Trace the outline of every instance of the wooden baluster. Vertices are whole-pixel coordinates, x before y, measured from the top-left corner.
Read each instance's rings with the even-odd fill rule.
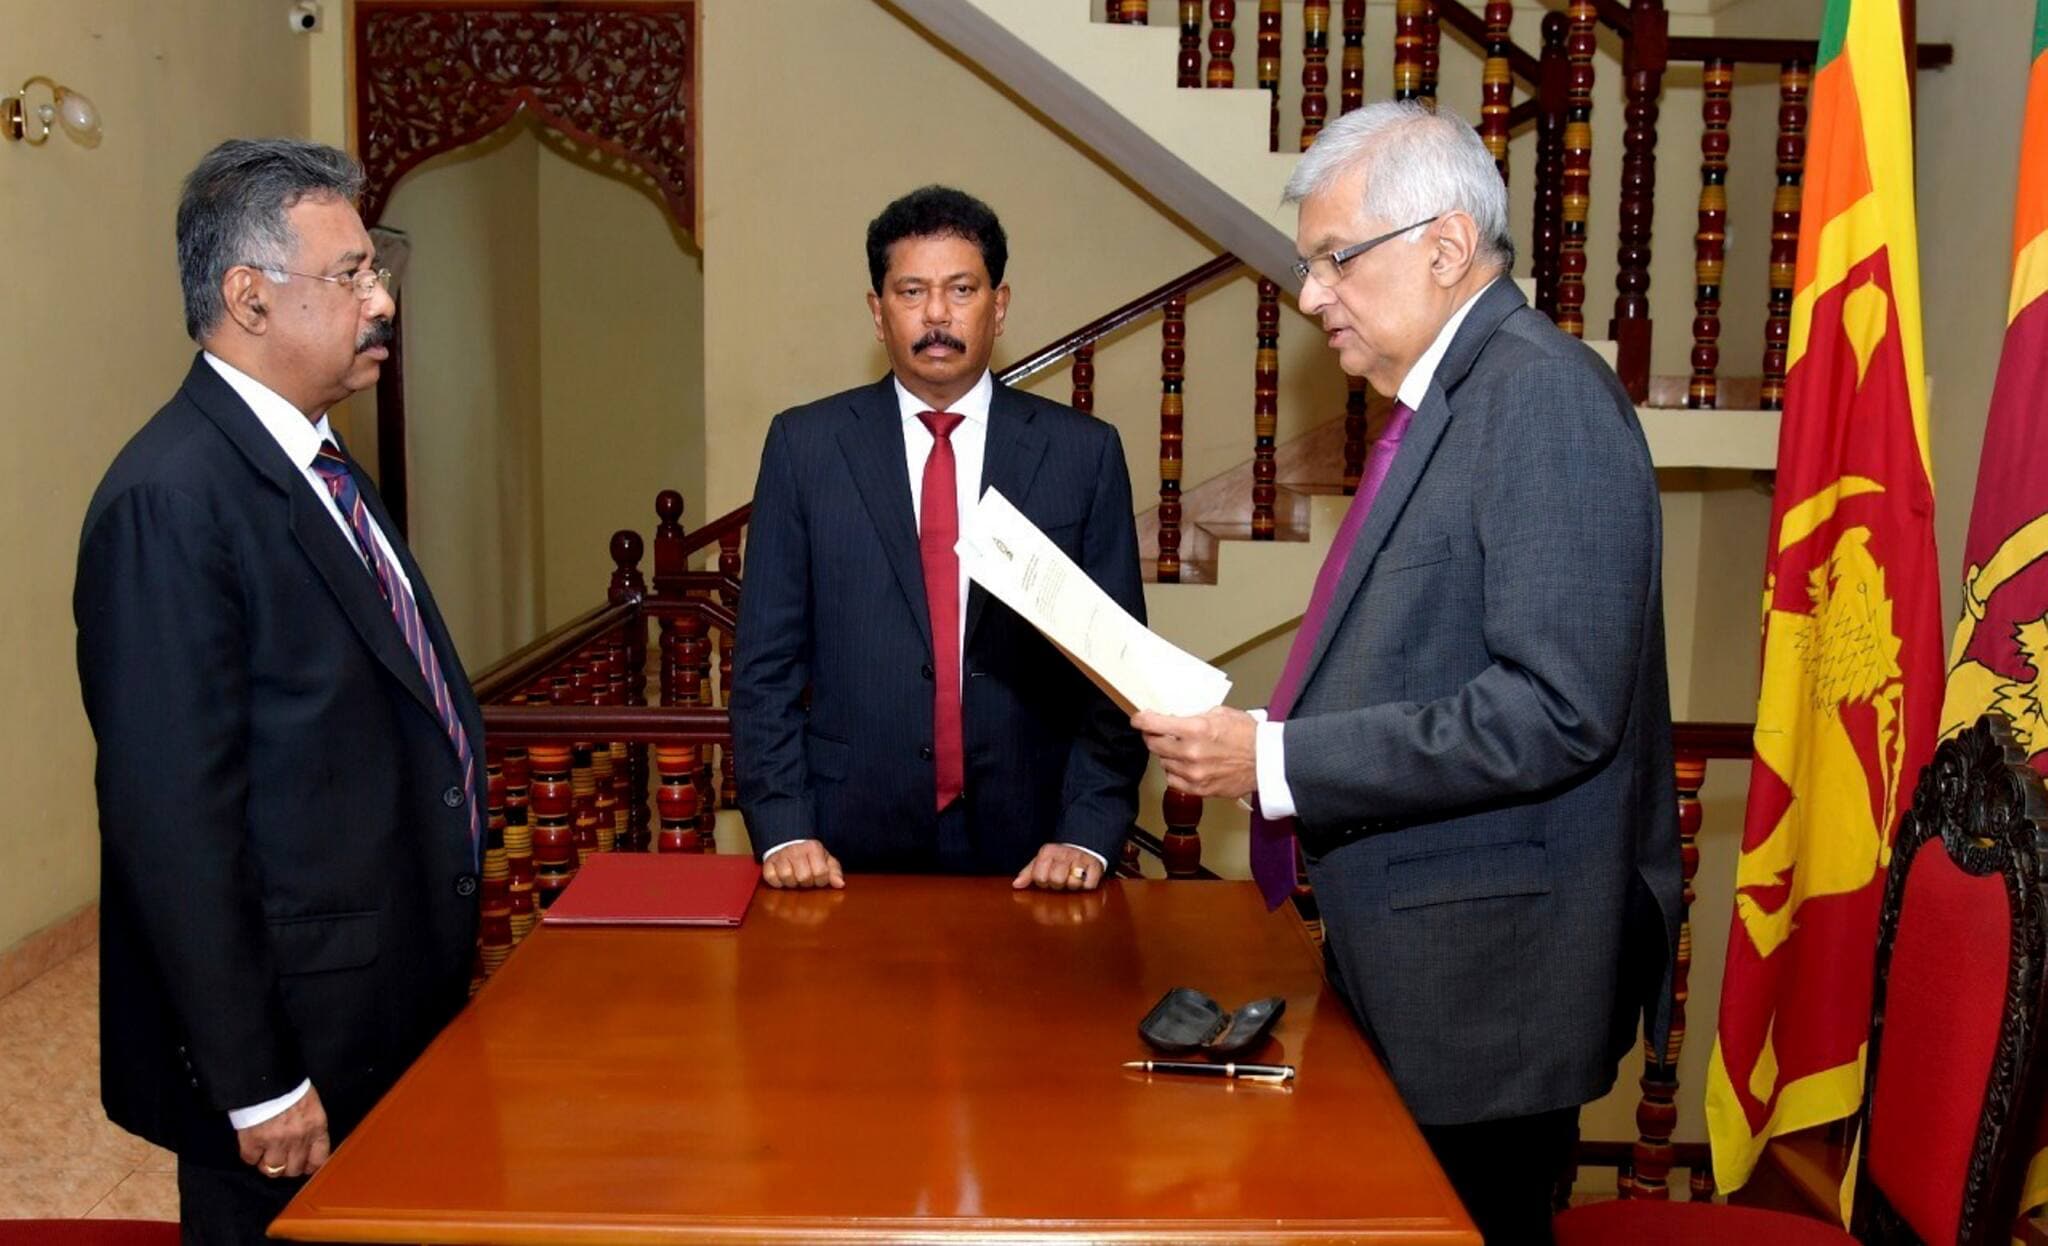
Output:
[[[1072,389],[1070,403],[1075,409],[1085,413],[1092,413],[1094,409],[1095,344],[1092,340],[1075,347],[1071,375]]]
[[[1202,0],[1179,0],[1180,41],[1176,85],[1180,88],[1198,88],[1202,86],[1201,29]]]
[[[1164,834],[1162,838],[1162,855],[1167,877],[1171,879],[1187,879],[1196,877],[1201,861],[1199,826],[1203,811],[1203,798],[1170,788],[1164,794],[1163,807]]]
[[[1682,914],[1674,975],[1674,1000],[1667,1043],[1661,1052],[1645,1048],[1645,1070],[1640,1082],[1642,1094],[1636,1113],[1639,1137],[1633,1147],[1631,1171],[1622,1178],[1621,1197],[1654,1200],[1669,1199],[1668,1176],[1674,1153],[1672,1138],[1677,1119],[1678,1065],[1685,1037],[1692,945],[1690,910],[1695,898],[1694,881],[1699,861],[1697,837],[1704,816],[1698,795],[1707,770],[1707,758],[1701,754],[1680,752],[1674,761],[1681,840]]]
[[[1277,284],[1262,277],[1258,282],[1257,327],[1254,390],[1254,438],[1252,536],[1254,540],[1274,540],[1276,533],[1275,501],[1277,496],[1275,450],[1277,426],[1279,305]]]
[[[1566,56],[1569,67],[1569,100],[1565,132],[1564,176],[1557,324],[1571,334],[1583,338],[1587,226],[1590,197],[1592,146],[1591,116],[1597,17],[1594,0],[1569,0]]]
[[[1633,402],[1647,402],[1653,327],[1647,293],[1649,289],[1655,190],[1655,146],[1662,78],[1666,67],[1667,15],[1662,0],[1633,0],[1630,11],[1632,33],[1624,48],[1624,153],[1621,172],[1615,304],[1608,334],[1617,344],[1616,369]]]
[[[671,660],[675,681],[675,705],[698,706],[703,704],[703,686],[707,646],[704,619],[692,610],[675,619],[671,635]],[[708,795],[708,783],[703,781],[704,760],[701,746],[686,746],[680,753],[691,759],[687,770],[688,780],[696,794],[691,800],[692,831],[698,830],[697,820],[702,817],[704,800]],[[669,813],[664,805],[663,818],[663,836],[668,834]],[[699,847],[691,850],[700,851],[703,846],[700,836]]]
[[[1112,24],[1120,24],[1122,21],[1120,0],[1105,0],[1105,22]]]
[[[485,760],[487,780],[487,818],[484,832],[480,894],[479,953],[482,975],[486,979],[502,965],[513,945],[510,924],[510,876],[504,840],[506,823],[505,784],[501,751],[487,747]]]
[[[1279,152],[1280,84],[1282,57],[1282,0],[1259,0],[1256,46],[1257,55],[1256,68],[1258,85],[1269,94],[1269,151]]]
[[[1234,64],[1233,57],[1235,42],[1233,27],[1236,9],[1236,0],[1210,0],[1209,9],[1211,28],[1208,40],[1210,59],[1207,70],[1206,86],[1215,89],[1234,88]]]
[[[1155,578],[1158,583],[1178,583],[1181,569],[1181,474],[1183,455],[1183,382],[1186,296],[1176,294],[1165,303],[1162,327],[1162,391],[1160,405],[1160,501],[1158,509],[1158,554]]]
[[[534,744],[530,749],[531,780],[532,848],[535,871],[535,900],[542,910],[552,905],[577,872],[577,858],[572,821],[571,746],[565,743]]]
[[[674,599],[683,595],[678,579],[688,568],[683,548],[685,533],[680,521],[684,506],[682,495],[675,490],[663,490],[656,497],[657,526],[654,539],[655,562],[654,595],[657,599]],[[659,620],[660,704],[667,707],[677,704],[674,635],[675,619],[664,614]]]
[[[1480,133],[1495,162],[1504,184],[1508,181],[1509,124],[1508,117],[1512,107],[1513,81],[1508,55],[1512,45],[1511,31],[1512,7],[1510,0],[1488,0],[1484,12],[1486,24],[1486,57],[1482,73],[1482,97]]]
[[[593,742],[579,740],[572,743],[572,829],[580,866],[588,857],[601,849],[595,756],[600,746]],[[573,666],[569,704],[581,706],[593,705],[595,695],[595,679],[592,668],[586,663]]]
[[[1437,101],[1440,64],[1441,25],[1436,0],[1425,0],[1423,7],[1419,29],[1421,40],[1418,59],[1420,76],[1419,96],[1433,111]]]
[[[1306,151],[1323,128],[1328,113],[1327,88],[1329,77],[1327,65],[1330,0],[1303,0],[1303,52],[1300,149]]]
[[[530,811],[530,754],[526,748],[511,745],[503,750],[506,821],[504,839],[508,868],[509,919],[511,939],[514,947],[529,934],[537,918],[535,869]]]
[[[1725,59],[1708,59],[1703,66],[1703,87],[1700,190],[1695,245],[1696,283],[1694,333],[1687,407],[1706,410],[1717,406],[1721,292],[1725,271],[1727,203],[1726,180],[1730,144],[1728,127],[1732,112],[1733,63]]]
[[[627,831],[620,844],[628,851],[645,851],[650,841],[651,812],[647,798],[649,769],[646,743],[627,744],[625,766],[621,779]],[[647,676],[648,620],[643,607],[621,630],[620,678],[624,681],[619,703],[626,706],[647,705]],[[646,587],[638,566],[644,546],[641,537],[631,530],[619,530],[612,538],[611,551],[615,566],[610,599],[614,602],[645,599]]]
[[[1396,0],[1393,82],[1395,100],[1412,100],[1420,97],[1421,81],[1421,23],[1425,0]]]
[[[734,587],[720,589],[723,604],[737,617],[740,606],[742,565],[741,534],[737,529],[720,537],[719,572],[733,581]],[[736,638],[728,629],[720,632],[720,650],[721,656],[719,694],[720,704],[729,714],[733,681],[733,663]],[[722,808],[737,809],[737,784],[733,751],[729,742],[721,750],[721,780],[718,805]]]
[[[594,819],[594,849],[601,854],[616,851],[622,823],[619,792],[612,742],[598,741],[590,746],[590,771],[593,790],[591,808]],[[593,654],[590,667],[589,704],[595,707],[606,707],[618,704],[614,693],[611,642],[607,637],[601,648]]]
[[[1365,0],[1344,0],[1340,109],[1347,113],[1363,104]],[[1346,376],[1346,392],[1342,480],[1346,495],[1354,494],[1361,477],[1366,449],[1367,417],[1367,383],[1362,377]]]
[[[703,852],[703,846],[696,832],[699,801],[699,792],[693,777],[696,750],[693,746],[663,744],[654,747],[659,786],[656,801],[660,816],[657,850],[661,852]]]
[[[1143,876],[1141,860],[1141,851],[1135,841],[1127,837],[1121,848],[1118,862],[1114,871],[1117,876],[1128,878],[1139,878]]]
[[[1785,387],[1786,359],[1799,236],[1808,93],[1811,85],[1811,69],[1805,61],[1787,61],[1781,66],[1779,124],[1777,143],[1777,185],[1773,200],[1768,305],[1759,407],[1768,410],[1782,410]]]
[[[1556,321],[1560,315],[1558,299],[1563,228],[1564,137],[1568,104],[1568,66],[1565,53],[1567,22],[1562,12],[1547,12],[1541,23],[1542,47],[1539,70],[1532,271],[1536,286],[1535,307]]]
[[[1347,113],[1363,104],[1365,0],[1343,0],[1342,19],[1343,25],[1340,88],[1340,113]]]
[[[1120,20],[1125,24],[1149,25],[1149,9],[1148,0],[1120,0]]]
[[[633,842],[630,815],[633,798],[631,748],[626,742],[615,740],[607,744],[610,773],[614,851],[631,851]],[[626,706],[628,694],[627,660],[629,624],[623,625],[612,634],[606,653],[608,676],[607,703],[616,706]]]

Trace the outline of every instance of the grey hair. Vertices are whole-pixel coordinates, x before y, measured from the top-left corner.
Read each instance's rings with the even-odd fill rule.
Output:
[[[1353,171],[1364,170],[1362,208],[1366,215],[1395,226],[1456,210],[1469,214],[1477,227],[1481,257],[1498,263],[1504,271],[1512,268],[1516,249],[1509,231],[1506,189],[1493,158],[1474,129],[1454,113],[1432,111],[1415,101],[1379,101],[1363,106],[1327,124],[1298,163],[1284,190],[1283,203],[1296,204],[1329,188]]]
[[[302,200],[330,195],[353,203],[364,187],[362,166],[346,152],[318,143],[279,138],[225,141],[207,154],[185,180],[176,218],[177,249],[187,332],[196,341],[203,340],[217,328],[227,311],[220,287],[227,270],[241,264],[279,272],[291,263],[299,242],[286,214]]]

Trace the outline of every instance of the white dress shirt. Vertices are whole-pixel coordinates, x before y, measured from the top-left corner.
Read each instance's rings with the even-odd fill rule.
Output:
[[[276,392],[212,354],[203,353],[206,362],[231,386],[302,474],[308,486],[344,533],[350,549],[362,557],[354,531],[340,510],[325,481],[312,467],[321,445],[333,439],[326,413],[313,421]],[[239,1131],[276,1117],[300,1101],[312,1087],[308,1078],[293,1089],[271,1100],[228,1111],[231,1126]],[[373,517],[366,516],[387,563],[410,595],[412,586],[385,535]]]
[[[1295,816],[1296,806],[1286,779],[1284,733],[1285,723],[1268,721],[1265,709],[1251,711],[1257,722],[1255,742],[1255,763],[1259,810],[1267,819],[1276,820]],[[1454,310],[1434,339],[1398,385],[1396,400],[1419,413],[1440,362],[1477,298],[1494,283],[1489,283]]]

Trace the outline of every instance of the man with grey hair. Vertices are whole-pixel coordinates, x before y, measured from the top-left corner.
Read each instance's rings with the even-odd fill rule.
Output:
[[[1223,707],[1193,718],[1135,717],[1173,786],[1205,796],[1254,799],[1253,871],[1274,906],[1293,891],[1297,841],[1326,926],[1329,966],[1488,1243],[1548,1242],[1551,1190],[1570,1162],[1580,1105],[1607,1092],[1642,1020],[1655,1045],[1666,1029],[1681,896],[1661,604],[1660,497],[1645,441],[1625,390],[1593,352],[1526,305],[1511,277],[1505,190],[1481,140],[1458,118],[1386,102],[1357,110],[1327,127],[1294,173],[1301,310],[1319,319],[1344,369],[1397,400],[1316,584],[1283,671],[1262,717]]]
[[[363,173],[346,153],[307,142],[227,141],[206,156],[186,181],[176,222],[187,331],[202,346],[179,390],[115,458],[86,512],[74,596],[82,695],[99,746],[96,780],[102,838],[101,955],[102,1101],[114,1122],[176,1152],[185,1243],[254,1243],[293,1193],[462,1004],[472,962],[484,787],[481,720],[464,672],[422,575],[369,481],[328,429],[328,408],[376,382],[395,305],[353,201]]]

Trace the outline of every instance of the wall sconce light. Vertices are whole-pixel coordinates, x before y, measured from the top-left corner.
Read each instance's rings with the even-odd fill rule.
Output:
[[[60,127],[79,145],[90,148],[98,145],[102,132],[101,120],[95,105],[85,96],[42,75],[27,80],[17,92],[0,100],[0,134],[12,141],[21,141],[38,146],[46,142],[54,125]],[[48,91],[51,99],[31,105],[29,99],[31,89],[39,86]]]

